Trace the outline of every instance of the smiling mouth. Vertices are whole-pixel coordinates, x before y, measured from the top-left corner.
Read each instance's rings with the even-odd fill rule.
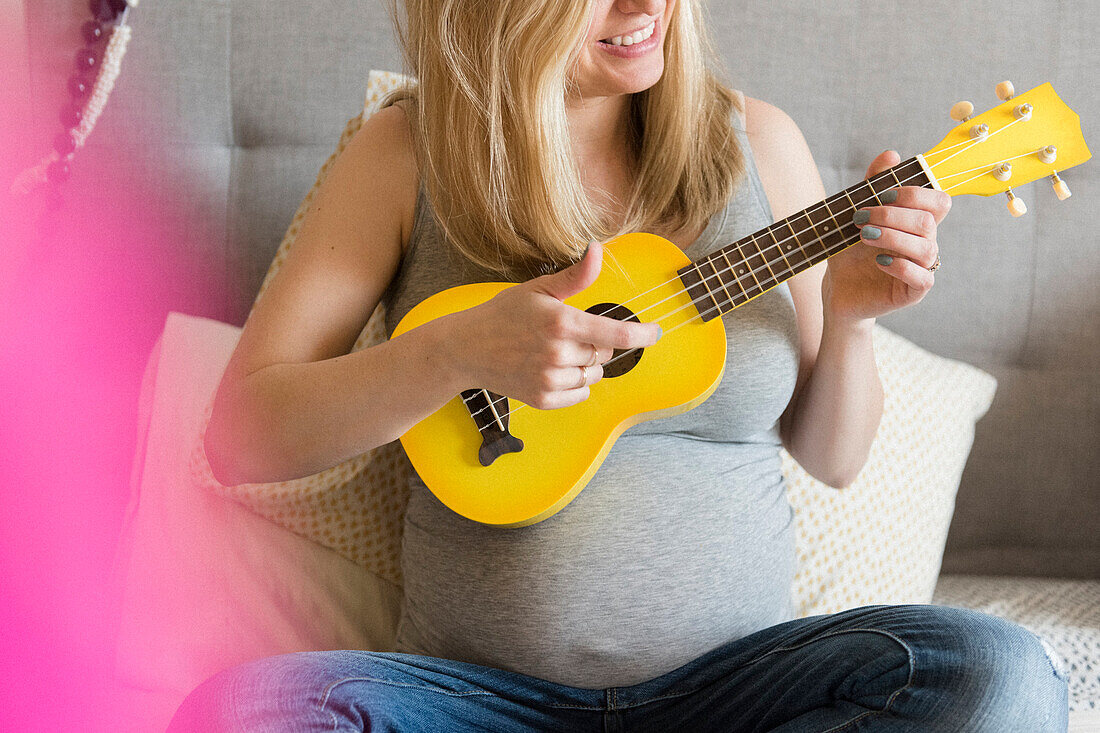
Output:
[[[645,41],[652,36],[655,30],[656,21],[652,21],[648,25],[629,34],[622,35],[600,40],[599,42],[609,45],[620,46],[628,46]]]

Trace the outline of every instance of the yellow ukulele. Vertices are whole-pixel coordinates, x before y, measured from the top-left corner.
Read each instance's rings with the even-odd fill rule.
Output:
[[[1011,188],[1049,175],[1059,200],[1071,195],[1058,173],[1091,158],[1081,133],[1079,117],[1060,100],[1049,83],[1016,97],[1008,81],[996,87],[1002,104],[972,119],[973,105],[961,101],[950,112],[960,124],[934,148],[692,263],[673,243],[651,233],[626,234],[606,243],[601,275],[586,289],[564,301],[578,309],[621,319],[660,323],[664,335],[654,347],[617,351],[604,365],[604,379],[592,387],[589,399],[570,407],[543,411],[486,390],[467,390],[407,431],[400,440],[419,476],[444,505],[472,521],[503,527],[519,527],[542,521],[562,509],[585,487],[622,431],[640,422],[686,412],[707,400],[722,379],[726,357],[726,335],[720,316],[859,241],[859,229],[850,222],[857,207],[879,204],[878,194],[901,185],[929,187],[953,194],[1007,195],[1010,212],[1018,217],[1027,210]],[[432,295],[409,311],[394,330],[394,337],[436,318],[479,305],[515,283],[495,282],[463,285]]]

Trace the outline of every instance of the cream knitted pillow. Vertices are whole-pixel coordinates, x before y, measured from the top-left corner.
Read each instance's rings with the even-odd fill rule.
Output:
[[[796,515],[797,569],[792,590],[797,616],[835,612],[856,606],[881,603],[931,603],[960,479],[972,445],[975,423],[987,412],[996,389],[996,380],[986,372],[962,362],[936,356],[876,324],[873,335],[876,360],[884,391],[884,412],[867,462],[854,482],[840,491],[813,479],[783,450],[783,468],[789,487],[788,499]]]

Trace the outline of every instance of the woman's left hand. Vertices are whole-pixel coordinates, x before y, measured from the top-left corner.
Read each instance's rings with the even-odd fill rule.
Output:
[[[914,186],[890,189],[897,192],[897,199],[889,205],[863,207],[858,210],[870,215],[868,221],[860,224],[862,236],[859,242],[829,259],[822,285],[824,316],[828,320],[858,323],[919,302],[933,286],[934,274],[930,269],[938,259],[937,227],[950,209],[952,197],[941,191]],[[901,162],[895,151],[886,151],[878,156],[868,168],[866,179]]]

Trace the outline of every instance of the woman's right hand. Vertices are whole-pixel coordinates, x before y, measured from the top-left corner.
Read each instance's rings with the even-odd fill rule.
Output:
[[[603,364],[611,358],[615,349],[628,349],[651,346],[659,339],[661,331],[657,323],[635,323],[589,313],[561,302],[592,284],[599,275],[602,259],[602,244],[594,242],[580,261],[556,273],[535,278],[506,289],[481,305],[453,314],[451,350],[454,355],[454,366],[460,370],[464,388],[483,388],[523,402],[538,409],[554,409],[574,405],[588,398],[590,386],[603,377]]]

